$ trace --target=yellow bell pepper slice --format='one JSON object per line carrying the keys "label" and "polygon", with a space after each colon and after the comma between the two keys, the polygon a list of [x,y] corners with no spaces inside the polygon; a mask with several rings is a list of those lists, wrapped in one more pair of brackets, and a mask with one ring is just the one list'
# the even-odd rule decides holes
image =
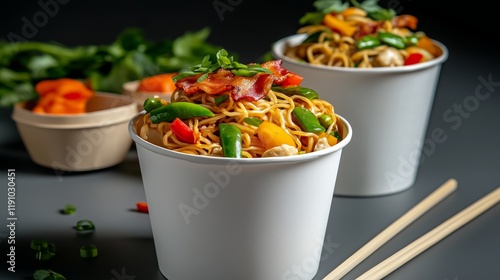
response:
{"label": "yellow bell pepper slice", "polygon": [[259,139],[266,149],[268,149],[285,144],[295,147],[297,146],[293,138],[281,127],[275,124],[268,121],[263,121],[258,127],[256,131]]}
{"label": "yellow bell pepper slice", "polygon": [[333,15],[331,14],[327,14],[323,19],[323,23],[327,26],[333,30],[338,32],[342,35],[347,36],[351,36],[356,32],[357,28],[348,24],[348,23],[344,21],[339,19]]}

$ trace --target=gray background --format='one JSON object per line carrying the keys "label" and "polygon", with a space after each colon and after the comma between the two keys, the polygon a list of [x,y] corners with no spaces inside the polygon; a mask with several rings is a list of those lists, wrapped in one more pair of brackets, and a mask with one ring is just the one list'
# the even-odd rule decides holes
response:
{"label": "gray background", "polygon": [[[326,237],[327,243],[316,279],[321,279],[345,259],[449,178],[458,179],[458,190],[402,232],[349,273],[344,279],[353,279],[500,185],[500,133],[498,124],[500,119],[500,78],[498,46],[498,32],[491,7],[478,5],[456,6],[428,1],[397,1],[406,13],[414,14],[420,19],[419,28],[449,47],[449,60],[443,65],[427,133],[435,129],[443,129],[448,137],[445,142],[437,144],[420,166],[416,182],[411,188],[401,193],[380,197],[362,198],[334,197]],[[148,215],[134,211],[136,201],[145,199],[137,156],[133,147],[124,163],[101,171],[64,174],[58,177],[52,170],[37,166],[31,160],[19,140],[2,144],[0,151],[2,169],[14,168],[17,172],[16,274],[6,271],[6,239],[8,232],[5,226],[0,226],[0,279],[30,279],[34,270],[39,268],[55,270],[72,279],[163,279],[158,269]],[[196,30],[209,25],[212,29],[211,42],[237,52],[245,62],[253,61],[269,50],[272,42],[295,32],[299,16],[312,9],[311,2],[307,1],[292,4],[288,1],[237,1],[233,10],[223,14],[222,20],[213,8],[213,1],[186,1],[182,3],[147,1],[73,1],[62,6],[59,12],[32,40],[51,40],[69,45],[110,43],[124,27],[141,26],[151,40],[179,36],[186,30]],[[496,206],[389,275],[386,279],[434,279],[439,280],[500,279],[500,208]],[[23,17],[30,17],[41,8],[35,2],[11,1],[15,3],[1,2],[0,36],[21,30]],[[495,81],[489,89],[490,96],[463,115],[452,114],[460,118],[460,124],[446,120],[443,114],[472,99],[482,78]],[[36,262],[28,244],[34,238],[43,238],[57,245],[57,257],[47,262]],[[92,219],[98,230],[91,236],[77,235],[73,227],[79,219]],[[94,260],[84,261],[78,255],[78,248],[85,243],[96,243],[101,255]],[[6,225],[6,178],[0,193],[0,215]],[[78,210],[74,216],[63,216],[58,211],[67,203],[77,204]],[[453,8],[459,12],[447,12]]]}

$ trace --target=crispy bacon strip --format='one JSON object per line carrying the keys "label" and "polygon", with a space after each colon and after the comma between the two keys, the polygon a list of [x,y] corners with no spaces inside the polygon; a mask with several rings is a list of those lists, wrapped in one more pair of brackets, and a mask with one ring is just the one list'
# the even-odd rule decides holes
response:
{"label": "crispy bacon strip", "polygon": [[186,77],[176,82],[176,87],[183,90],[187,94],[192,94],[197,92],[202,91],[209,94],[218,94],[232,89],[231,83],[234,79],[234,75],[229,71],[223,69],[219,69],[216,73],[209,74],[208,78],[207,78],[200,83],[197,82],[197,79],[202,75],[200,74]]}
{"label": "crispy bacon strip", "polygon": [[402,28],[405,27],[415,30],[417,29],[418,21],[418,20],[415,16],[406,14],[404,15],[400,15],[395,17],[391,20],[392,24],[396,27]]}
{"label": "crispy bacon strip", "polygon": [[214,95],[229,91],[234,101],[245,100],[251,100],[253,101],[261,99],[266,96],[273,83],[279,85],[291,75],[294,74],[281,66],[282,60],[267,61],[261,66],[270,70],[273,74],[259,73],[252,77],[236,76],[230,70],[220,69],[215,73],[210,73],[206,79],[199,83],[197,81],[201,74],[186,77],[176,82],[176,87],[182,90],[187,94],[193,94],[199,91]]}
{"label": "crispy bacon strip", "polygon": [[266,68],[270,70],[273,75],[274,78],[273,83],[277,85],[281,85],[289,76],[293,75],[293,73],[282,67],[282,60],[280,59],[276,59],[278,60],[273,60],[265,62],[260,65],[264,68]]}
{"label": "crispy bacon strip", "polygon": [[254,101],[259,100],[266,96],[271,87],[273,80],[273,76],[269,74],[263,73],[259,73],[252,77],[248,77],[236,76],[232,83],[233,87],[231,93],[231,97],[236,101],[245,100],[249,100]]}

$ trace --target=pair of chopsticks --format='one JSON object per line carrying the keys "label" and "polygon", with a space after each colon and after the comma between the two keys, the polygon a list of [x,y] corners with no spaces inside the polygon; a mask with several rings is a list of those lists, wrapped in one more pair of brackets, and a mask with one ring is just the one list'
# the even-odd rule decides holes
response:
{"label": "pair of chopsticks", "polygon": [[[369,270],[355,280],[370,280],[381,279],[394,271],[453,232],[500,202],[500,187],[497,188],[430,231]],[[433,192],[398,219],[377,235],[331,272],[322,280],[339,280],[367,257],[410,224],[434,206],[445,198],[457,188],[457,181],[454,179],[449,179]]]}

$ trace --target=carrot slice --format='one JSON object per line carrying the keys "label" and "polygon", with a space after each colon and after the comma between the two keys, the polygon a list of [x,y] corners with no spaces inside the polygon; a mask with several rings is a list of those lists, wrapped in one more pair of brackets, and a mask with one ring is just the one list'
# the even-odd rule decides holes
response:
{"label": "carrot slice", "polygon": [[142,92],[153,92],[172,93],[176,88],[175,84],[172,80],[172,77],[178,73],[164,73],[166,74],[161,74],[145,78],[140,81],[137,91]]}

